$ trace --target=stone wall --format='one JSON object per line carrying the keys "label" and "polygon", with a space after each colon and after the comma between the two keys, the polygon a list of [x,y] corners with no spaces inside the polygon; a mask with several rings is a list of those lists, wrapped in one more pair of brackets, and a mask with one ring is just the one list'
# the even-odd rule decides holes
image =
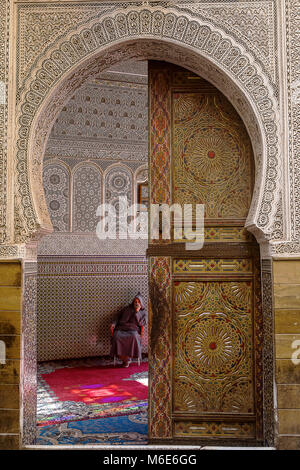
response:
{"label": "stone wall", "polygon": [[0,349],[1,353],[0,358],[0,448],[8,449],[19,445],[19,441],[20,423],[19,424],[21,402],[19,390],[21,367],[21,306],[22,298],[21,283],[22,271],[21,262],[15,261],[2,261],[0,264]]}
{"label": "stone wall", "polygon": [[277,400],[278,414],[278,445],[280,449],[300,449],[300,259],[288,260],[277,260],[273,262],[274,270],[275,321],[275,344],[276,366]]}

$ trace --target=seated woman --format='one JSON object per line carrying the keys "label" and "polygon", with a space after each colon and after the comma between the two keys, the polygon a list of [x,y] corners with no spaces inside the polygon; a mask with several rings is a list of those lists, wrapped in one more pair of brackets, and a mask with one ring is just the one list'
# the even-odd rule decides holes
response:
{"label": "seated woman", "polygon": [[135,297],[130,305],[122,309],[117,316],[116,320],[112,323],[111,328],[113,333],[110,356],[118,356],[123,362],[123,367],[128,367],[132,357],[136,357],[141,358],[142,349],[140,331],[141,333],[141,326],[146,325],[147,319],[143,300],[139,292]]}

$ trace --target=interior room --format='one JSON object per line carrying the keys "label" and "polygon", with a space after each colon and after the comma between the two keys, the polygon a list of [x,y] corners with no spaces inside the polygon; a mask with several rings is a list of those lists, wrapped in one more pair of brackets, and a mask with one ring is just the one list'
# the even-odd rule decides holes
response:
{"label": "interior room", "polygon": [[84,83],[64,106],[54,124],[44,153],[43,181],[46,200],[54,231],[39,242],[38,249],[37,351],[38,369],[37,414],[37,444],[44,445],[105,443],[120,444],[126,443],[139,444],[147,442],[147,402],[148,398],[147,377],[148,329],[146,324],[142,333],[142,361],[133,358],[128,368],[122,368],[122,360],[110,357],[111,339],[111,323],[121,309],[132,303],[134,296],[140,291],[147,313],[148,301],[148,272],[146,256],[147,240],[99,239],[95,231],[100,218],[95,214],[100,203],[109,203],[119,211],[119,196],[126,196],[129,204],[147,202],[148,164],[148,114],[147,61],[118,63],[97,77]]}

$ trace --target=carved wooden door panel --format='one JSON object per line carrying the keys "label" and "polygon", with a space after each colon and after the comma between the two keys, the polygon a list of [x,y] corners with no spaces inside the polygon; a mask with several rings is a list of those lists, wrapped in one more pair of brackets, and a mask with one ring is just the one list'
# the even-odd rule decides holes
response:
{"label": "carved wooden door panel", "polygon": [[194,440],[198,442],[262,442],[262,322],[260,284],[260,268],[258,244],[244,226],[252,198],[254,166],[251,143],[243,123],[227,99],[213,86],[194,74],[174,65],[149,61],[150,137],[150,203],[205,204],[205,244],[201,250],[186,251],[185,238],[175,240],[173,227],[171,240],[150,240],[148,252],[150,267],[150,293],[151,303],[149,436],[151,441],[175,441]]}

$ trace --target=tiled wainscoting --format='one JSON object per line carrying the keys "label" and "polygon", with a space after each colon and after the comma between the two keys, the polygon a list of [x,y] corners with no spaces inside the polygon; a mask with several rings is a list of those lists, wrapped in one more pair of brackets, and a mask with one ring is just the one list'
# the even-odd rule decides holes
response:
{"label": "tiled wainscoting", "polygon": [[[124,255],[120,256],[72,256],[68,257],[56,256],[38,256],[38,319],[37,323],[38,355],[38,361],[105,355],[110,353],[110,325],[114,315],[123,307],[130,303],[137,292],[141,292],[147,306],[148,302],[148,286],[147,261],[145,256]],[[146,327],[143,334],[143,352],[147,352],[147,342],[148,332]]]}

